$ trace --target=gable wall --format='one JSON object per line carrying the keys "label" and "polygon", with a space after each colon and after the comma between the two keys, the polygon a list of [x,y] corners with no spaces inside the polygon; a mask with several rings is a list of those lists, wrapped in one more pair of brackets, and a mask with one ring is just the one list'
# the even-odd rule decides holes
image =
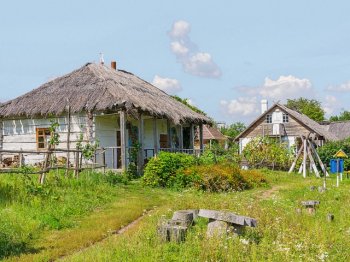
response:
{"label": "gable wall", "polygon": [[274,122],[275,123],[280,123],[284,125],[286,136],[290,136],[294,137],[295,136],[306,135],[311,131],[305,127],[294,119],[293,117],[289,115],[289,122],[287,123],[282,123],[282,110],[278,111],[276,109],[270,113],[272,113],[272,124],[268,124],[266,123],[266,119],[265,117],[258,121],[251,127],[247,130],[247,132],[240,138],[251,138],[259,136],[268,135],[272,135],[272,130]]}

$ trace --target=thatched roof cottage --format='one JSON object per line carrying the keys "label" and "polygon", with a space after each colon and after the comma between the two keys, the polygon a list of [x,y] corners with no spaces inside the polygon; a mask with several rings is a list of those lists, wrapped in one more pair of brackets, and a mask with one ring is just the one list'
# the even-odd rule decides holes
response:
{"label": "thatched roof cottage", "polygon": [[[155,154],[160,150],[193,150],[194,131],[196,126],[200,126],[203,131],[202,125],[210,122],[209,118],[195,112],[151,84],[128,72],[116,69],[116,63],[112,62],[111,68],[101,64],[89,63],[70,73],[46,83],[36,89],[17,98],[0,105],[1,136],[0,147],[7,150],[41,150],[46,149],[49,135],[48,128],[50,124],[49,118],[56,118],[59,123],[58,131],[60,135],[61,142],[60,147],[64,148],[68,139],[74,148],[79,136],[83,135],[85,142],[98,140],[101,146],[107,149],[107,167],[117,169],[127,168],[129,154],[129,150],[135,143],[139,143],[142,160]],[[29,155],[25,161],[31,163],[41,160]],[[68,121],[70,125],[70,140],[67,136]],[[69,110],[71,117],[67,118]],[[199,136],[203,136],[202,130]]]}

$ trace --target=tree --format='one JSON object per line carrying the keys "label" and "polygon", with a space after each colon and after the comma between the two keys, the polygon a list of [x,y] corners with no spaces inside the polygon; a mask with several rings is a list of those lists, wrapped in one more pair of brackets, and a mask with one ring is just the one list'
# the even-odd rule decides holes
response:
{"label": "tree", "polygon": [[343,110],[343,112],[342,112],[337,116],[338,115],[334,116],[331,116],[329,120],[333,122],[336,121],[343,121],[350,120],[350,111]]}
{"label": "tree", "polygon": [[246,128],[245,124],[241,122],[236,122],[227,127],[222,127],[220,131],[221,131],[221,133],[232,138],[233,138],[237,137],[240,133],[244,131]]}
{"label": "tree", "polygon": [[291,109],[299,112],[303,114],[316,121],[323,121],[325,118],[325,112],[321,106],[320,102],[314,99],[308,99],[300,97],[301,98],[295,99],[287,99],[287,103],[286,106]]}
{"label": "tree", "polygon": [[190,100],[186,98],[180,98],[179,96],[173,95],[172,98],[173,98],[179,102],[180,102],[188,107],[194,111],[203,115],[206,115],[206,113],[195,106],[190,104],[188,101]]}

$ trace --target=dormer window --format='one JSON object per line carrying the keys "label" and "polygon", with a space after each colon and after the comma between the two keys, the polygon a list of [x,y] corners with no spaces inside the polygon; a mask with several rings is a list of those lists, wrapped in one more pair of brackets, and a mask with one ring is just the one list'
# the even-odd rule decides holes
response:
{"label": "dormer window", "polygon": [[267,114],[266,117],[266,123],[272,123],[272,115],[271,114]]}
{"label": "dormer window", "polygon": [[289,122],[289,118],[288,113],[283,113],[283,123],[288,123]]}

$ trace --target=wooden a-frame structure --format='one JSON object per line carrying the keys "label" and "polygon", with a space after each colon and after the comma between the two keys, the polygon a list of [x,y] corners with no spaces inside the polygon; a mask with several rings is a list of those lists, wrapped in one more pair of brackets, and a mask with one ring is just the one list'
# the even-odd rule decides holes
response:
{"label": "wooden a-frame structure", "polygon": [[315,160],[316,159],[320,166],[322,171],[325,176],[329,176],[325,166],[319,156],[314,146],[313,142],[314,138],[310,137],[310,133],[305,137],[306,136],[301,136],[302,145],[298,151],[296,156],[290,168],[288,173],[290,173],[294,171],[296,165],[299,158],[302,157],[302,163],[300,166],[298,173],[300,174],[302,173],[304,178],[306,178],[308,163],[309,161],[310,172],[314,172],[316,176],[316,177],[320,177],[320,174],[317,168]]}

